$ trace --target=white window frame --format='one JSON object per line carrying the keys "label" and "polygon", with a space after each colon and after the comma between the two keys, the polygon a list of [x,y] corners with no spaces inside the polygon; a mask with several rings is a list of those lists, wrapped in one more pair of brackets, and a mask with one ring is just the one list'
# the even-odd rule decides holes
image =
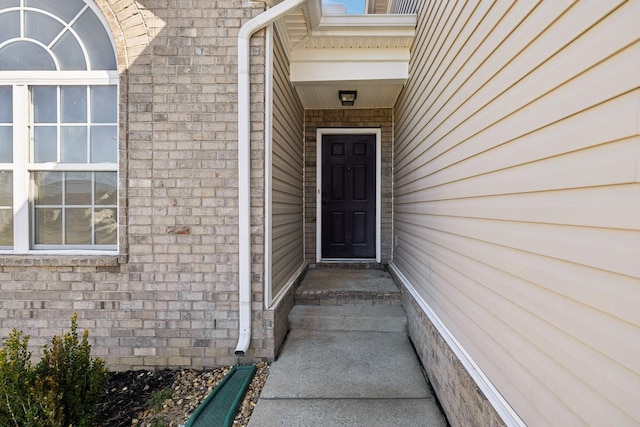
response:
{"label": "white window frame", "polygon": [[[94,85],[115,85],[119,94],[119,77],[117,71],[13,71],[0,73],[0,86],[13,86],[13,163],[0,163],[0,169],[13,172],[13,249],[0,249],[0,254],[23,254],[40,255],[44,254],[67,255],[114,255],[119,253],[119,238],[116,238],[116,249],[92,249],[88,248],[76,249],[72,248],[32,249],[32,228],[33,223],[30,187],[31,173],[45,171],[116,172],[119,181],[119,152],[115,163],[60,164],[56,163],[32,163],[29,158],[31,145],[29,132],[30,114],[29,87],[44,85],[62,86],[67,85],[83,86]],[[115,234],[119,237],[119,224]],[[116,113],[119,118],[119,105]],[[119,204],[116,211],[119,212]]]}
{"label": "white window frame", "polygon": [[[0,86],[12,86],[13,106],[13,163],[0,163],[0,170],[12,171],[13,179],[13,249],[0,248],[0,254],[25,254],[38,255],[42,254],[63,255],[116,255],[120,253],[120,239],[119,220],[117,220],[116,241],[115,249],[106,250],[88,247],[78,248],[69,248],[33,249],[32,227],[34,226],[33,206],[30,189],[32,172],[49,171],[115,172],[119,184],[119,143],[115,163],[88,163],[84,164],[32,163],[29,160],[31,145],[29,128],[31,111],[29,91],[29,87],[45,85],[54,86],[77,85],[89,86],[106,85],[115,85],[117,93],[120,93],[118,69],[108,70],[92,70],[87,48],[83,40],[78,38],[88,69],[84,70],[28,71],[24,70],[12,71],[0,71]],[[115,43],[107,22],[96,4],[89,0],[84,0],[85,5],[74,19],[68,22],[60,20],[57,16],[45,11],[41,12],[57,20],[75,35],[71,22],[89,8],[103,25],[113,48]],[[116,207],[118,218],[120,214],[119,197],[119,188],[117,188]],[[116,126],[119,122],[119,102],[116,108]],[[30,10],[21,1],[19,8],[10,9]],[[21,21],[21,37],[25,36],[24,22]],[[118,61],[115,49],[112,53]],[[49,46],[42,46],[48,50]]]}

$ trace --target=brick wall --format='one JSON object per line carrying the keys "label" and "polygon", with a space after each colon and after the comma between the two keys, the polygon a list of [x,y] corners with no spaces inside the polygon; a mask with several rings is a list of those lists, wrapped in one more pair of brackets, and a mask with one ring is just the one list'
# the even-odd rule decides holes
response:
{"label": "brick wall", "polygon": [[436,328],[417,303],[391,270],[393,276],[402,292],[404,308],[408,318],[409,334],[418,355],[441,405],[451,426],[505,426],[503,421]]}
{"label": "brick wall", "polygon": [[390,262],[392,254],[392,197],[393,113],[392,109],[335,109],[331,110],[305,110],[305,244],[305,255],[307,262],[316,263],[316,166],[316,149],[317,145],[316,132],[318,128],[381,128],[382,159],[381,172],[382,211],[381,216],[381,263],[386,264]]}
{"label": "brick wall", "polygon": [[[262,11],[265,4],[226,0],[100,0],[96,1],[111,26],[120,63],[120,206],[119,231],[120,255],[111,257],[0,256],[0,335],[5,337],[14,326],[31,335],[34,354],[38,355],[40,346],[69,326],[72,313],[78,311],[80,328],[89,328],[95,354],[104,357],[111,369],[190,366],[194,367],[224,365],[239,362],[234,355],[238,329],[237,108],[237,34],[241,24]],[[254,337],[244,362],[261,358],[273,358],[273,324],[263,312],[263,247],[264,33],[259,31],[252,39],[252,108],[252,280]]]}

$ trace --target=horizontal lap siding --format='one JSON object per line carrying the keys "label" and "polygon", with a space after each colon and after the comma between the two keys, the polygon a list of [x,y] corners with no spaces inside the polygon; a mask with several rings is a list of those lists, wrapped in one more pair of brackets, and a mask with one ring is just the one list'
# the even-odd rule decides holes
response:
{"label": "horizontal lap siding", "polygon": [[303,151],[302,147],[304,112],[295,92],[288,79],[289,64],[278,35],[274,33],[274,46],[273,129],[272,174],[272,296],[276,296],[293,276],[304,261],[303,212]]}
{"label": "horizontal lap siding", "polygon": [[394,262],[527,425],[632,425],[640,422],[640,409],[636,401],[640,386],[640,246],[640,88],[640,4],[636,2],[575,2],[555,1],[429,2],[422,6],[412,58],[411,77],[396,107],[396,138],[394,164],[394,222],[397,239]]}

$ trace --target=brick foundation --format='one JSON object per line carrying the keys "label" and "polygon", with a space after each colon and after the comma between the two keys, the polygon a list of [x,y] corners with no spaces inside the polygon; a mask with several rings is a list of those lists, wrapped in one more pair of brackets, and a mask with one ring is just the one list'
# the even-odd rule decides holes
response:
{"label": "brick foundation", "polygon": [[451,426],[506,426],[502,420],[455,354],[413,297],[391,271],[392,276],[402,291],[403,306],[408,318],[409,334],[428,377]]}

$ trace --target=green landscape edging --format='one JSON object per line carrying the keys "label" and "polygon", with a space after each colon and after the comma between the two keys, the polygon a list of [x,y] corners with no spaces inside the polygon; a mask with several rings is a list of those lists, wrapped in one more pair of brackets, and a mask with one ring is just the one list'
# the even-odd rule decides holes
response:
{"label": "green landscape edging", "polygon": [[[234,366],[194,412],[189,419],[185,427],[199,427],[200,425],[208,427],[229,427],[231,426],[248,387],[258,368],[254,365],[244,365],[242,366]],[[206,421],[206,425],[198,422],[201,415],[205,414],[210,405],[215,402],[215,398],[223,398],[227,401],[230,396],[225,395],[225,393],[235,393],[233,400],[224,410],[225,414],[224,420],[217,419],[212,425],[211,420]],[[240,383],[232,384],[238,375],[242,382]],[[226,388],[229,383],[233,387]],[[237,390],[233,390],[234,385],[236,386]]]}

